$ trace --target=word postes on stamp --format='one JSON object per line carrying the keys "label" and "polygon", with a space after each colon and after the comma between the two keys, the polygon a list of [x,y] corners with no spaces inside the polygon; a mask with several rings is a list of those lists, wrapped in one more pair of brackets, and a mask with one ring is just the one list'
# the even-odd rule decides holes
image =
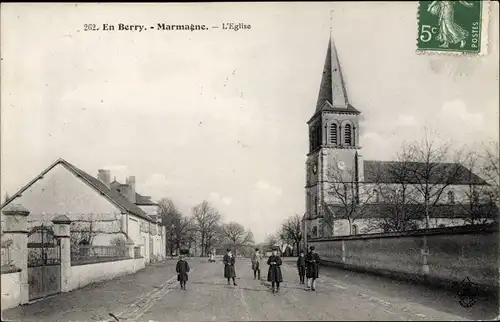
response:
{"label": "word postes on stamp", "polygon": [[487,44],[487,1],[469,0],[467,1],[462,0],[458,1],[419,1],[418,37],[417,42],[417,52],[430,52],[460,54],[486,54]]}

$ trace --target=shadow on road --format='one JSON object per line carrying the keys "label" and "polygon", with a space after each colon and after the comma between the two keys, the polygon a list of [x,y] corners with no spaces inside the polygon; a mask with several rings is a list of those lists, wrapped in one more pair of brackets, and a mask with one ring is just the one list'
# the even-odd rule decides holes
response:
{"label": "shadow on road", "polygon": [[[499,301],[498,297],[477,297],[475,305],[469,308],[465,308],[460,305],[457,290],[452,290],[424,285],[407,281],[398,280],[387,277],[329,267],[322,266],[320,269],[320,276],[326,276],[337,280],[351,289],[355,288],[374,291],[387,297],[393,299],[393,302],[404,303],[417,303],[433,309],[439,311],[461,316],[468,319],[477,320],[491,320],[496,318],[499,314]],[[282,259],[285,263],[291,266],[295,265],[296,258],[291,257]]]}

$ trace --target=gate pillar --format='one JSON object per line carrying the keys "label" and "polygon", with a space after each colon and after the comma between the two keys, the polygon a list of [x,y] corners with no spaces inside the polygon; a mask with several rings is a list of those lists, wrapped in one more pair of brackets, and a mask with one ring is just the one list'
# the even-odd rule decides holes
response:
{"label": "gate pillar", "polygon": [[28,232],[28,228],[27,217],[30,212],[20,204],[10,203],[1,211],[5,217],[5,221],[3,233],[6,239],[12,239],[12,248],[10,256],[13,265],[21,270],[20,273],[20,290],[21,304],[25,304],[29,302],[28,266],[27,268],[28,252],[27,246],[28,240],[27,236]]}
{"label": "gate pillar", "polygon": [[63,215],[59,215],[52,220],[54,227],[54,235],[59,239],[60,243],[61,269],[61,292],[70,292],[71,270],[71,255],[70,232],[70,226],[71,220],[67,216]]}

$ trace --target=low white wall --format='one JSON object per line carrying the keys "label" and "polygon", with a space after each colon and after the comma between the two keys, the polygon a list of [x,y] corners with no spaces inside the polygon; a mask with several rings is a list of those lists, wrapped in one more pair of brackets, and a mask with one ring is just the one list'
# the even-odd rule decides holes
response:
{"label": "low white wall", "polygon": [[69,285],[69,289],[71,290],[83,287],[91,283],[93,283],[111,279],[121,276],[134,273],[144,268],[145,266],[145,262],[143,258],[139,258],[135,259],[130,259],[98,263],[87,264],[83,265],[71,266],[71,272]]}
{"label": "low white wall", "polygon": [[20,278],[21,272],[16,272],[14,273],[7,273],[1,274],[1,307],[2,311],[11,308],[18,306],[21,302],[21,295]]}

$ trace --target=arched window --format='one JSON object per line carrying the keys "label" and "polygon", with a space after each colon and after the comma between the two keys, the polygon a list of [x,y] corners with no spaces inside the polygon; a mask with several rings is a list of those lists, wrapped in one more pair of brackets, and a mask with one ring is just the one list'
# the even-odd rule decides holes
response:
{"label": "arched window", "polygon": [[448,191],[448,202],[452,204],[456,203],[455,202],[455,196],[453,191]]}
{"label": "arched window", "polygon": [[322,133],[321,126],[318,125],[316,128],[317,136],[317,147],[320,147],[322,144]]}
{"label": "arched window", "polygon": [[374,201],[378,203],[380,201],[379,197],[379,193],[378,190],[375,189],[373,192],[374,196]]}
{"label": "arched window", "polygon": [[316,217],[318,214],[318,198],[319,197],[315,196],[314,201],[314,213]]}
{"label": "arched window", "polygon": [[351,138],[352,132],[351,125],[346,123],[344,133],[344,141],[345,145],[350,146],[352,145],[352,136]]}
{"label": "arched window", "polygon": [[352,227],[352,235],[357,235],[359,233],[358,228],[359,227],[355,224],[353,224]]}
{"label": "arched window", "polygon": [[337,124],[333,123],[330,127],[330,143],[335,144],[336,146],[337,142]]}

